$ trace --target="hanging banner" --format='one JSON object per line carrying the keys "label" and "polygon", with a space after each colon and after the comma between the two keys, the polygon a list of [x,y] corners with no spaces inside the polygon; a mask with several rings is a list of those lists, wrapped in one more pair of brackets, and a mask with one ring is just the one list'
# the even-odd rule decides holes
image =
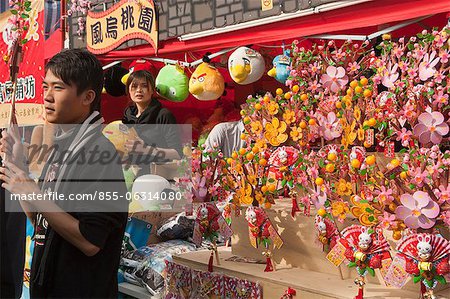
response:
{"label": "hanging banner", "polygon": [[[44,40],[43,35],[44,9],[44,3],[41,1],[32,1],[32,9],[29,14],[30,18],[29,30],[26,38],[28,41],[23,47],[23,55],[22,62],[19,67],[16,89],[16,112],[17,120],[19,125],[35,125],[44,123],[43,95],[42,84],[44,73]],[[11,96],[13,89],[13,85],[10,79],[10,74],[9,65],[2,60],[0,63],[0,128],[6,126],[8,122],[11,105]],[[0,27],[2,31],[0,39],[0,52],[3,58],[7,51],[12,42],[10,38],[12,24],[8,23],[8,19],[11,14],[8,10],[0,15]]]}
{"label": "hanging banner", "polygon": [[156,51],[158,47],[158,32],[156,10],[152,0],[123,0],[104,12],[99,13],[89,12],[86,20],[87,42],[87,46],[88,50],[95,54],[103,54],[115,49],[123,43],[132,39],[143,39],[150,43]]}

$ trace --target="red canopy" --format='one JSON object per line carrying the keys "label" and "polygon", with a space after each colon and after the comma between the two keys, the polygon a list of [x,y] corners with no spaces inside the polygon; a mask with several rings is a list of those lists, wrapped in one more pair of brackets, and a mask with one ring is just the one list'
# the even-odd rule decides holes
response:
{"label": "red canopy", "polygon": [[[350,30],[357,28],[368,28],[384,24],[393,24],[397,22],[450,11],[449,0],[436,0],[432,1],[418,0],[377,0],[312,15],[250,28],[237,31],[214,35],[213,37],[200,38],[187,41],[181,41],[174,39],[161,42],[161,46],[158,51],[158,55],[164,56],[180,52],[204,50],[211,50],[251,44],[259,44],[292,39],[306,36]],[[112,51],[99,57],[104,60],[130,59],[155,55],[155,50],[148,45],[122,50]]]}

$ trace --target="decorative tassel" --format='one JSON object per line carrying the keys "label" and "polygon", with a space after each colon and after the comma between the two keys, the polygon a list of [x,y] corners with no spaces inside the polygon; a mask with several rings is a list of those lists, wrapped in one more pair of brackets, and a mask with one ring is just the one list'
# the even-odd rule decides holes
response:
{"label": "decorative tassel", "polygon": [[363,299],[363,287],[360,287],[358,291],[358,295],[354,298],[357,299]]}
{"label": "decorative tassel", "polygon": [[208,270],[209,272],[213,272],[213,264],[214,256],[214,252],[212,249],[211,252],[208,264]]}
{"label": "decorative tassel", "polygon": [[355,284],[358,285],[358,295],[353,299],[364,299],[363,295],[364,285],[365,285],[364,276],[359,276],[359,277],[355,279]]}
{"label": "decorative tassel", "polygon": [[292,197],[292,205],[291,216],[294,217],[296,212],[300,212],[300,210],[298,206],[298,203],[296,197]]}
{"label": "decorative tassel", "polygon": [[294,296],[296,296],[296,290],[291,288],[292,287],[288,287],[288,288],[280,299],[293,299]]}
{"label": "decorative tassel", "polygon": [[270,256],[267,256],[266,259],[266,266],[264,272],[272,272],[274,270],[273,267],[272,262]]}
{"label": "decorative tassel", "polygon": [[421,280],[420,284],[421,288],[421,294],[420,298],[425,298],[425,295],[427,291],[427,289],[423,282]]}

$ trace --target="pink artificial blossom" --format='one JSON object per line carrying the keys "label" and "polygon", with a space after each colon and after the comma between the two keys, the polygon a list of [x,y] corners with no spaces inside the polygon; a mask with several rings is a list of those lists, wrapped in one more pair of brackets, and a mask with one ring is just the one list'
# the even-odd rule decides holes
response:
{"label": "pink artificial blossom", "polygon": [[426,170],[422,172],[421,168],[419,167],[417,167],[413,169],[415,170],[410,169],[408,172],[408,173],[412,178],[410,182],[415,185],[419,187],[421,187],[425,184],[428,184],[429,182],[428,176],[429,174],[427,170]]}
{"label": "pink artificial blossom", "polygon": [[415,136],[419,138],[419,142],[423,144],[428,144],[430,141],[434,144],[438,144],[442,142],[442,137],[446,135],[449,131],[449,127],[445,121],[444,116],[439,112],[435,111],[431,113],[427,112],[422,113],[418,118],[419,123],[415,125],[413,130]]}
{"label": "pink artificial blossom", "polygon": [[434,102],[433,100],[433,105],[437,105],[440,107],[441,107],[448,104],[448,99],[449,95],[445,93],[444,95],[444,92],[442,89],[438,90],[433,96]]}
{"label": "pink artificial blossom", "polygon": [[326,119],[324,117],[320,122],[321,130],[325,139],[325,140],[329,141],[337,138],[341,136],[342,131],[342,127],[339,120],[336,116],[334,112],[329,112]]}
{"label": "pink artificial blossom", "polygon": [[439,204],[448,203],[450,204],[450,185],[446,187],[445,187],[442,185],[440,185],[438,191],[436,188],[435,193],[436,195],[439,199]]}
{"label": "pink artificial blossom", "polygon": [[384,75],[382,77],[382,83],[385,87],[390,88],[394,86],[394,84],[398,78],[399,77],[399,73],[397,72],[398,66],[398,64],[396,64],[392,66],[392,64],[390,61]]}
{"label": "pink artificial blossom", "polygon": [[402,146],[406,147],[408,146],[411,139],[412,133],[411,131],[406,129],[407,128],[402,128],[402,130],[397,132],[398,137],[396,139],[397,141],[401,141],[402,145]]}
{"label": "pink artificial blossom", "polygon": [[384,203],[382,204],[389,205],[394,199],[394,198],[392,194],[393,193],[392,189],[386,189],[386,187],[382,186],[381,187],[381,191],[378,191],[377,198],[378,201]]}
{"label": "pink artificial blossom", "polygon": [[395,218],[396,218],[394,214],[391,214],[385,211],[384,212],[382,216],[378,216],[379,223],[381,224],[382,228],[387,229],[393,225],[394,223],[395,225]]}
{"label": "pink artificial blossom", "polygon": [[326,88],[332,92],[337,92],[341,89],[343,89],[348,82],[348,78],[345,74],[345,69],[342,67],[327,66],[326,74],[323,74],[320,81],[323,85]]}
{"label": "pink artificial blossom", "polygon": [[446,226],[450,226],[450,211],[446,211],[442,213],[441,216],[442,219]]}
{"label": "pink artificial blossom", "polygon": [[441,63],[443,64],[447,63],[450,55],[449,56],[449,52],[445,51],[441,51],[439,55],[440,59],[441,59]]}
{"label": "pink artificial blossom", "polygon": [[419,77],[422,81],[426,81],[427,80],[434,75],[436,71],[435,67],[438,62],[439,62],[440,58],[438,57],[435,58],[436,54],[435,50],[430,54],[426,53],[423,58],[422,62],[419,65]]}
{"label": "pink artificial blossom", "polygon": [[402,205],[396,208],[396,214],[399,219],[403,220],[406,226],[410,228],[415,229],[419,228],[428,229],[434,226],[436,220],[435,218],[439,215],[440,209],[438,204],[434,202],[426,192],[421,191],[417,191],[412,195],[404,193],[400,198]]}
{"label": "pink artificial blossom", "polygon": [[317,80],[312,81],[314,82],[309,82],[309,86],[308,90],[309,89],[313,92],[314,92],[319,88],[321,87],[321,84],[318,83]]}
{"label": "pink artificial blossom", "polygon": [[359,64],[356,62],[350,62],[348,65],[347,70],[349,73],[353,73],[357,72],[360,68]]}

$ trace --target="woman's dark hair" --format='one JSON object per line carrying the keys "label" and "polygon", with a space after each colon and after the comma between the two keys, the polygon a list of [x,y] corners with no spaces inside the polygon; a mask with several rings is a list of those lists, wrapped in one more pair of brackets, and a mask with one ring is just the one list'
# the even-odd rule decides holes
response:
{"label": "woman's dark hair", "polygon": [[150,72],[144,70],[140,70],[132,73],[130,75],[127,80],[126,85],[126,92],[128,96],[129,94],[129,87],[134,80],[137,79],[144,80],[149,83],[152,91],[156,91],[155,86],[155,80],[153,76]]}
{"label": "woman's dark hair", "polygon": [[93,90],[95,93],[95,98],[91,105],[91,112],[96,111],[100,111],[101,92],[102,92],[104,79],[102,65],[96,57],[85,49],[70,49],[68,50],[64,50],[52,57],[46,65],[45,68],[45,73],[49,70],[66,84],[70,86],[75,86],[77,90],[77,96],[88,90]]}

